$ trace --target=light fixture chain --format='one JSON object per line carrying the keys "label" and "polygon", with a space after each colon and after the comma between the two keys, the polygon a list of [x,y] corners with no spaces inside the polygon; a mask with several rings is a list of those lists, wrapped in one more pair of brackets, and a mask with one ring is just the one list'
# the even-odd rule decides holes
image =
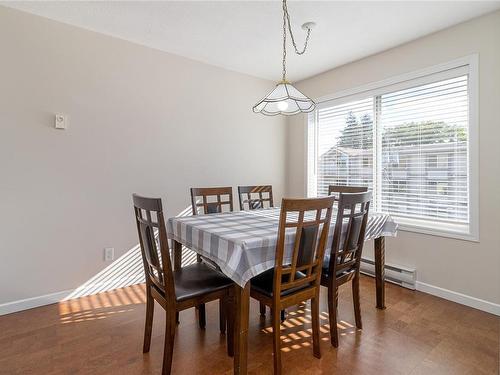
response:
{"label": "light fixture chain", "polygon": [[282,81],[285,82],[286,80],[286,53],[287,55],[286,46],[286,24],[287,26],[286,17],[287,12],[286,9],[286,0],[283,0],[283,58],[282,65],[283,63]]}
{"label": "light fixture chain", "polygon": [[300,55],[304,54],[307,48],[311,32],[311,28],[307,28],[307,32],[305,41],[303,49],[299,50],[292,31],[291,25],[290,16],[288,12],[286,0],[283,0],[283,59],[282,63],[283,67],[282,80],[284,83],[286,80],[286,57],[287,53],[286,48],[286,41],[287,27],[288,25],[288,30],[290,34],[291,40],[296,54]]}
{"label": "light fixture chain", "polygon": [[311,30],[310,28],[307,28],[307,33],[303,49],[300,52],[295,41],[291,26],[290,16],[288,12],[286,1],[287,0],[283,0],[283,8],[286,18],[290,35],[296,54],[300,55],[304,54],[307,48],[309,39],[310,38]]}

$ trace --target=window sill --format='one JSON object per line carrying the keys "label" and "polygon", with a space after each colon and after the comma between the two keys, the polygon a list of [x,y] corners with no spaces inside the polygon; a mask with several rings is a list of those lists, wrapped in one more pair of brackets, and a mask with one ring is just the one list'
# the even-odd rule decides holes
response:
{"label": "window sill", "polygon": [[479,238],[478,234],[471,232],[470,226],[466,225],[452,224],[433,222],[422,220],[405,218],[391,215],[391,216],[398,225],[398,230],[403,231],[410,232],[455,239],[474,242],[479,242]]}

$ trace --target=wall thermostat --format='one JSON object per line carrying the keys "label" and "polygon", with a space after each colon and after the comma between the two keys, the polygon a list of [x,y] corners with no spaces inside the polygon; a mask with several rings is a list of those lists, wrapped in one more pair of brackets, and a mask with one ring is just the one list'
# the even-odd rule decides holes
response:
{"label": "wall thermostat", "polygon": [[58,129],[66,129],[67,127],[67,121],[68,123],[67,115],[63,114],[56,114],[55,117],[55,128]]}

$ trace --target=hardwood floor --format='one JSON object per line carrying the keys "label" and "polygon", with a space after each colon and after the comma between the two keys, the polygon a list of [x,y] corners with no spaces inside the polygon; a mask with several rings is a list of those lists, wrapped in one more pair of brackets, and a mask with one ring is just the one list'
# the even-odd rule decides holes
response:
{"label": "hardwood floor", "polygon": [[[375,287],[373,278],[362,277],[361,286],[363,330],[358,332],[355,328],[350,288],[341,286],[339,301],[339,325],[340,344],[337,350],[330,346],[326,302],[326,289],[321,292],[321,359],[314,358],[312,352],[309,305],[291,311],[281,330],[283,372],[287,374],[317,373],[322,374],[499,374],[499,350],[500,318],[495,316],[422,293],[410,291],[388,283],[386,293],[386,311],[375,310]],[[145,310],[143,285],[138,285],[0,317],[0,374],[159,374],[161,369],[163,344],[164,321],[161,308],[156,310],[150,354],[142,355],[142,345]],[[205,331],[199,329],[193,309],[181,313],[174,351],[173,374],[232,374],[233,361],[226,355],[225,338],[219,334],[218,303],[208,303],[207,308],[207,327]],[[260,318],[258,302],[251,301],[249,340],[249,372],[253,374],[271,374],[273,369],[271,320],[268,312],[266,319]]]}

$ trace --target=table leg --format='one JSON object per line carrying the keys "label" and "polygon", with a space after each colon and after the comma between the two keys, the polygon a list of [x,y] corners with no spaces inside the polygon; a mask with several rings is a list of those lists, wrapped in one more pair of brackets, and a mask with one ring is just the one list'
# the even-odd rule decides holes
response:
{"label": "table leg", "polygon": [[176,271],[181,269],[182,255],[182,244],[175,240],[173,240],[173,250],[174,266],[174,270],[176,270]]}
{"label": "table leg", "polygon": [[376,291],[376,307],[379,309],[385,309],[385,238],[383,235],[382,237],[376,238],[374,242],[375,271]]}
{"label": "table leg", "polygon": [[235,297],[236,299],[235,330],[234,343],[235,343],[234,360],[234,374],[243,375],[247,374],[248,339],[249,315],[250,291],[250,282],[248,282],[244,288],[236,287]]}

